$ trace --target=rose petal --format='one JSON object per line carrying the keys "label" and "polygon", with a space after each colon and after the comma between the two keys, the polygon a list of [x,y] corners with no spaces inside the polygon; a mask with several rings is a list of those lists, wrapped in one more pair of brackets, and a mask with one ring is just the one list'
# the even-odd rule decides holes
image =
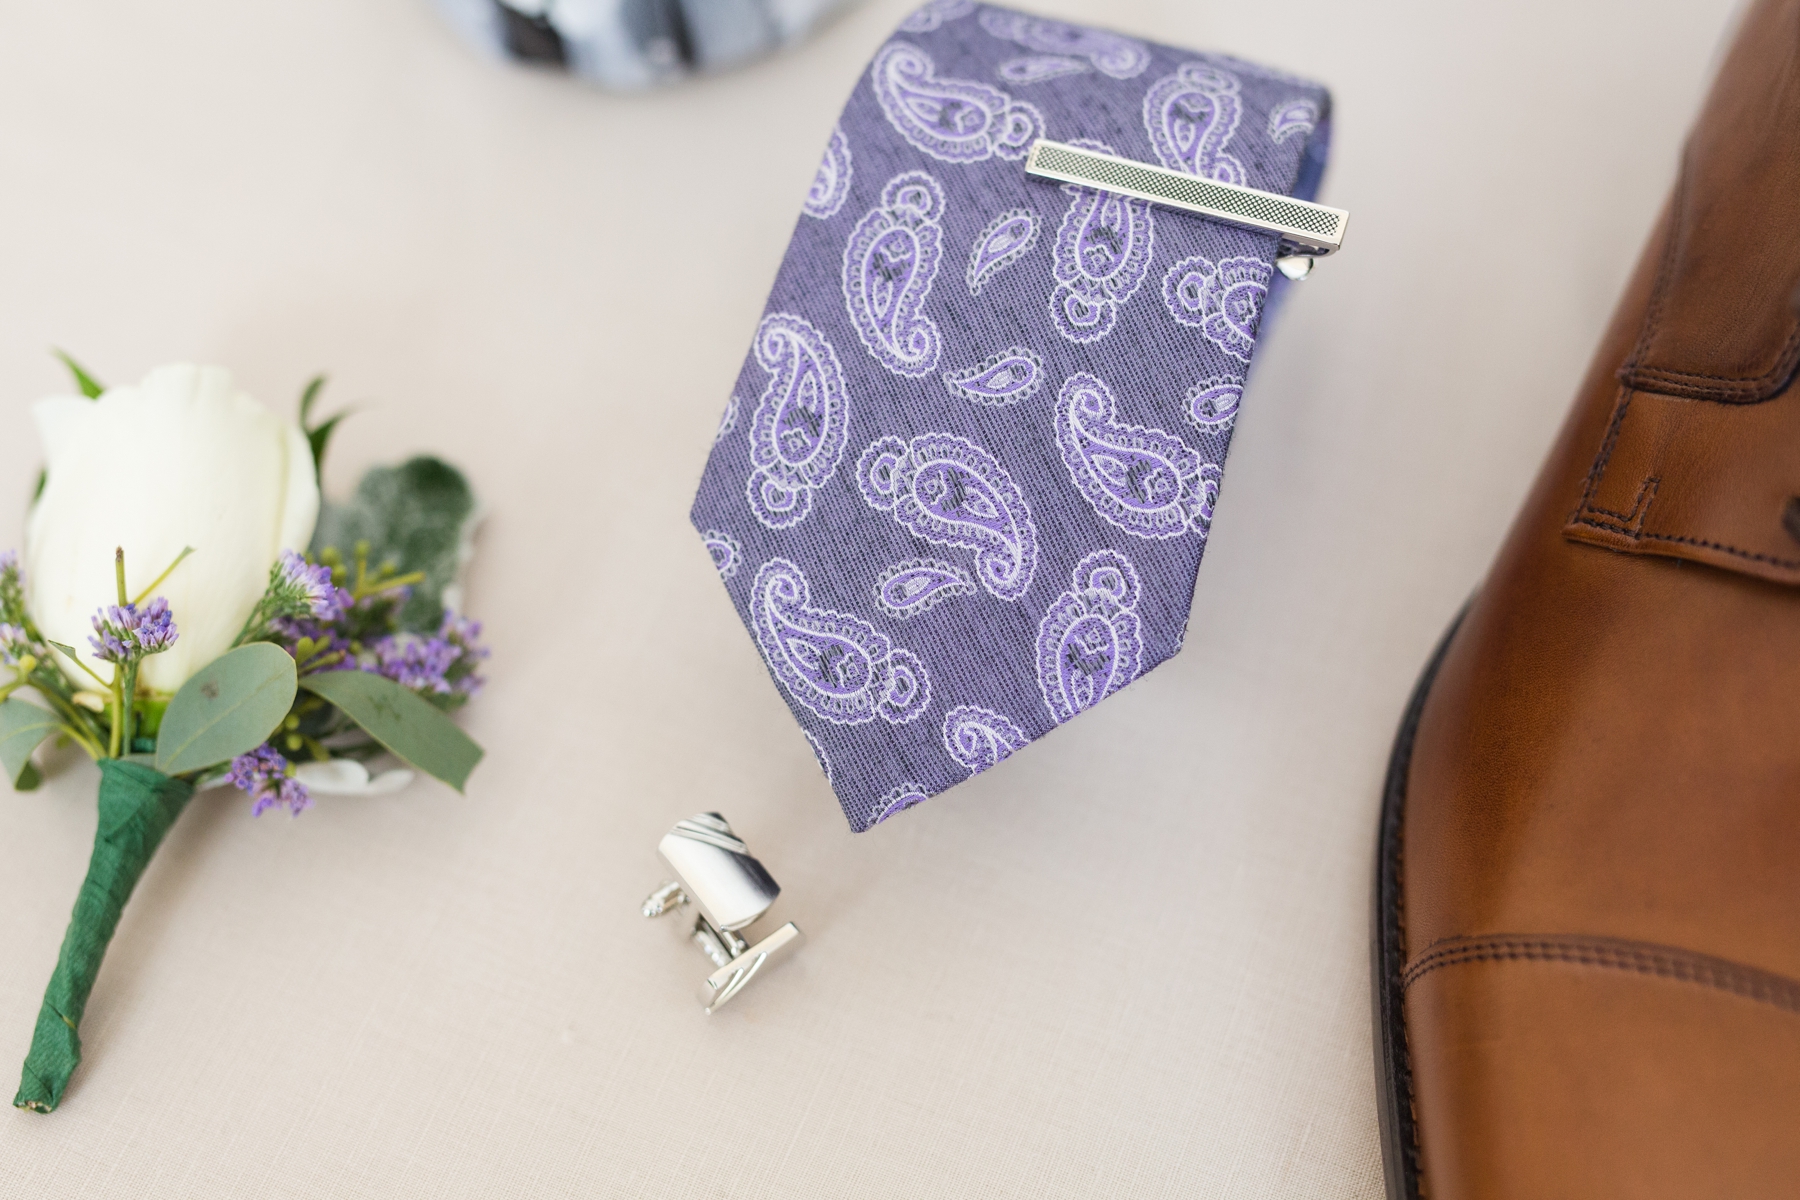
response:
{"label": "rose petal", "polygon": [[319,795],[346,795],[369,796],[391,794],[408,786],[415,777],[414,771],[402,768],[389,770],[372,777],[364,765],[352,759],[333,759],[326,762],[308,762],[295,765],[295,777],[312,792]]}

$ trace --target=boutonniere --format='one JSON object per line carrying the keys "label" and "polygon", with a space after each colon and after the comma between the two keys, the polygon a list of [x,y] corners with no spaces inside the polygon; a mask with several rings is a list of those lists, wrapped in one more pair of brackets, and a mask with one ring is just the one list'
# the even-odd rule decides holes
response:
{"label": "boutonniere", "polygon": [[185,365],[158,367],[138,386],[107,390],[66,357],[81,395],[41,400],[33,410],[48,459],[28,518],[23,553],[0,556],[0,700],[0,767],[17,790],[34,789],[43,778],[34,754],[47,739],[77,745],[99,764],[98,823],[92,856],[37,1022],[15,1105],[43,1113],[55,1109],[80,1058],[80,1020],[123,907],[162,839],[197,790],[229,784],[247,795],[254,815],[277,807],[297,816],[319,795],[387,792],[405,786],[419,770],[460,790],[483,752],[449,717],[482,686],[480,626],[461,615],[455,580],[469,553],[477,503],[460,472],[432,457],[370,471],[347,503],[322,505],[318,483],[325,450],[343,414],[314,421],[322,378],[306,387],[297,421],[284,420],[234,388],[226,370]]}

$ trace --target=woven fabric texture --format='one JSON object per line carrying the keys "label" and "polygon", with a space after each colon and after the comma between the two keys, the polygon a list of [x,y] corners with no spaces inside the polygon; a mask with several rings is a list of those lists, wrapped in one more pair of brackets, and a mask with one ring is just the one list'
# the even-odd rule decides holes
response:
{"label": "woven fabric texture", "polygon": [[691,514],[743,619],[858,831],[982,771],[1139,678],[1180,649],[1236,415],[1274,272],[1277,238],[1092,189],[1027,178],[1023,159],[1044,136],[1222,182],[1311,197],[1323,165],[1330,100],[1319,86],[1260,66],[961,0],[935,0],[904,19],[857,84],[830,138],[725,415]]}

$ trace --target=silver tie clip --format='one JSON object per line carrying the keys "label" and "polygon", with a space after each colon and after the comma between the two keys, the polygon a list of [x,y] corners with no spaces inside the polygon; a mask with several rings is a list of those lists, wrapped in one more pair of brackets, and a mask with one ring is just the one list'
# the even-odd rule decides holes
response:
{"label": "silver tie clip", "polygon": [[1347,211],[1260,190],[1216,181],[1040,138],[1033,146],[1024,165],[1028,176],[1100,189],[1252,230],[1281,236],[1279,266],[1290,279],[1304,278],[1313,258],[1330,255],[1341,248],[1349,216]]}
{"label": "silver tie clip", "polygon": [[659,843],[659,851],[675,871],[679,881],[666,883],[643,902],[642,914],[652,918],[676,912],[688,936],[717,968],[701,985],[700,999],[709,1015],[730,1001],[760,973],[798,948],[805,938],[797,926],[790,921],[752,945],[737,934],[768,911],[781,889],[719,813],[702,813],[678,823]]}

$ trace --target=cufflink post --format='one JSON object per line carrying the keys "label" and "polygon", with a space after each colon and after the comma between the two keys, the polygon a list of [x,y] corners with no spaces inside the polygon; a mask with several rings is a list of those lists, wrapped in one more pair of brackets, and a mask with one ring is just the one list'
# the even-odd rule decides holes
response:
{"label": "cufflink post", "polygon": [[676,914],[688,937],[716,967],[702,984],[698,995],[708,1016],[731,1000],[759,974],[799,948],[805,937],[794,923],[788,922],[753,944],[738,934],[766,913],[781,889],[719,813],[701,813],[678,823],[659,843],[659,852],[676,872],[679,882],[666,882],[645,900],[640,911],[648,918]]}
{"label": "cufflink post", "polygon": [[1308,277],[1315,261],[1311,256],[1296,254],[1284,254],[1276,259],[1275,265],[1287,279],[1297,282]]}

